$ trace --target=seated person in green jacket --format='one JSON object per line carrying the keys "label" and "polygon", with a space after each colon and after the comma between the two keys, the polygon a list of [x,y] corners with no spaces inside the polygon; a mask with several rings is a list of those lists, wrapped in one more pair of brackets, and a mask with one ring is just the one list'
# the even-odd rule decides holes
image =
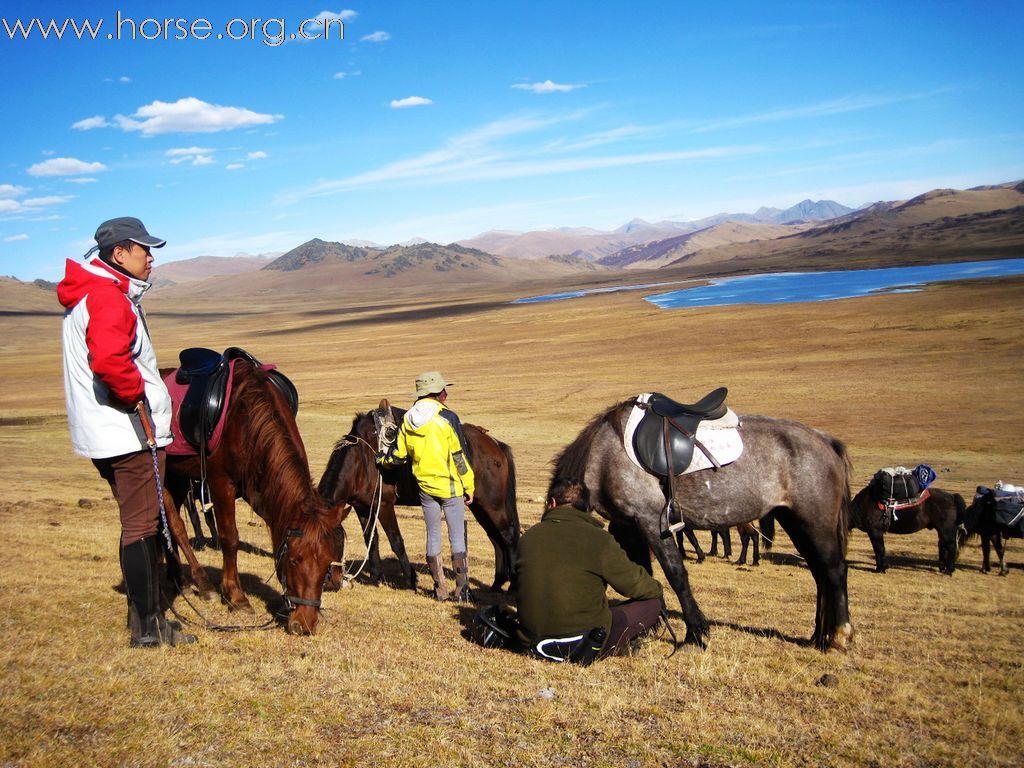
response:
{"label": "seated person in green jacket", "polygon": [[[540,523],[527,530],[519,542],[517,598],[520,642],[533,653],[550,660],[589,664],[596,658],[627,653],[630,640],[656,626],[662,607],[662,586],[642,567],[632,562],[612,536],[589,511],[589,492],[581,482],[568,478],[556,478],[550,487],[548,507]],[[605,591],[609,585],[631,600],[611,606]]]}

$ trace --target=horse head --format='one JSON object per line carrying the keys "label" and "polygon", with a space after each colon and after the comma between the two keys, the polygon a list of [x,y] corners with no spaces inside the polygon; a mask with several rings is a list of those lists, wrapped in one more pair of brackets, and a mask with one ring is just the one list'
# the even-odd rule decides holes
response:
{"label": "horse head", "polygon": [[286,623],[288,633],[308,635],[315,633],[320,614],[322,592],[333,563],[337,560],[338,536],[343,537],[343,529],[339,526],[345,513],[341,505],[329,508],[324,507],[303,515],[299,526],[287,529],[278,547],[277,562],[277,574],[284,591],[283,597],[289,612]]}

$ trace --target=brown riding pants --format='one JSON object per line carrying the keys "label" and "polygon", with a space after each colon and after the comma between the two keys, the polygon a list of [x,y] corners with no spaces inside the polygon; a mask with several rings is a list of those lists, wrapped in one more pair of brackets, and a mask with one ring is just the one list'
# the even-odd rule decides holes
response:
{"label": "brown riding pants", "polygon": [[628,652],[630,641],[656,625],[662,608],[662,601],[659,597],[654,599],[629,601],[611,606],[612,620],[611,628],[601,652],[600,657],[623,655]]}
{"label": "brown riding pants", "polygon": [[[152,454],[149,450],[137,452],[93,461],[100,474],[109,484],[120,511],[122,545],[127,545],[157,533],[159,525],[159,498]],[[160,475],[163,479],[165,468],[165,452],[161,447],[157,452]]]}

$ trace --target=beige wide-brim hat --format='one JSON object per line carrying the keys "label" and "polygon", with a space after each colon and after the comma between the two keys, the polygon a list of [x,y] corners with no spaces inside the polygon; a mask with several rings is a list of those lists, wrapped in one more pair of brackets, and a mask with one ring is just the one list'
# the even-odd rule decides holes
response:
{"label": "beige wide-brim hat", "polygon": [[416,393],[416,397],[422,397],[428,395],[438,394],[452,383],[446,381],[439,371],[429,371],[418,376],[415,383]]}

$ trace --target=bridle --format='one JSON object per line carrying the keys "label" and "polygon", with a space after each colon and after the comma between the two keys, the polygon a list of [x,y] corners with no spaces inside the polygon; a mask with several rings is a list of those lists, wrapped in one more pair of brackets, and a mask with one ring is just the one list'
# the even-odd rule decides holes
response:
{"label": "bridle", "polygon": [[[288,594],[287,569],[282,567],[288,555],[290,538],[301,538],[304,534],[303,530],[289,527],[275,557],[275,565],[277,574],[283,588],[282,597],[290,613],[297,606],[306,606],[320,609],[322,603],[320,599],[312,600]],[[329,564],[328,571],[329,577],[331,568]]]}

